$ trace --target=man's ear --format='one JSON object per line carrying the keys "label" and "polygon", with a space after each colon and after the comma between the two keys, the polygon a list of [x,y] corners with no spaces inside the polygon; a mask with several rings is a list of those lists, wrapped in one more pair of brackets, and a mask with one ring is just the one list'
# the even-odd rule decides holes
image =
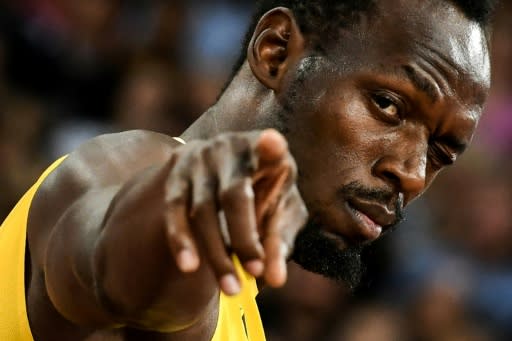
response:
{"label": "man's ear", "polygon": [[293,13],[287,8],[281,7],[277,7],[264,14],[259,21],[256,27],[251,40],[248,46],[247,57],[248,61],[253,73],[261,83],[270,89],[278,91],[284,75],[292,62],[297,60],[304,50],[304,38],[295,20]]}

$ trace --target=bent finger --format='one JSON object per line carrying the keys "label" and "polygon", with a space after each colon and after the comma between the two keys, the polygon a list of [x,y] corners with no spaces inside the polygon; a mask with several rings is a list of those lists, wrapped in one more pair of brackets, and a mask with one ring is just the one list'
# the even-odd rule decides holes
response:
{"label": "bent finger", "polygon": [[222,209],[225,215],[230,238],[232,251],[238,256],[245,269],[254,276],[259,277],[263,270],[263,263],[264,253],[257,227],[253,192],[250,178],[243,178],[233,179],[227,184],[223,184],[219,192]]}
{"label": "bent finger", "polygon": [[197,246],[191,232],[188,220],[188,212],[187,205],[189,198],[189,185],[186,180],[175,177],[173,181],[169,181],[171,188],[167,194],[166,201],[167,206],[165,212],[166,233],[171,253],[178,268],[183,272],[192,272],[198,269],[200,262]]}
{"label": "bent finger", "polygon": [[204,254],[218,280],[220,289],[228,295],[232,295],[237,294],[240,290],[240,284],[233,264],[228,253],[228,242],[223,236],[221,224],[219,220],[219,209],[216,198],[214,194],[217,190],[217,185],[211,170],[202,163],[197,165],[192,181],[192,197],[190,211],[190,216],[193,232],[201,246]]}

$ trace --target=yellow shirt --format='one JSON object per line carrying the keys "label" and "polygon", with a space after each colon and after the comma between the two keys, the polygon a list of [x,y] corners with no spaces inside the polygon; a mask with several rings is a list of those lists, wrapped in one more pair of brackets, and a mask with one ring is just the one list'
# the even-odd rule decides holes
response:
{"label": "yellow shirt", "polygon": [[221,292],[219,307],[219,315],[216,330],[212,341],[265,341],[264,333],[257,305],[255,299],[258,293],[256,282],[254,278],[243,270],[237,258],[233,257],[239,278],[241,279],[242,291],[238,295],[231,297],[225,295]]}
{"label": "yellow shirt", "polygon": [[0,227],[0,340],[5,341],[33,341],[26,310],[25,293],[25,255],[27,222],[30,205],[38,187],[51,171],[57,167],[64,158],[61,158],[51,165],[21,199]]}
{"label": "yellow shirt", "polygon": [[[38,188],[43,181],[60,163],[65,158],[61,158],[52,164],[21,199],[0,227],[0,341],[33,341],[27,314],[25,294],[25,255],[27,220],[31,202]],[[242,285],[242,292],[234,297],[228,297],[221,293],[220,297],[218,322],[212,341],[264,341],[265,338],[255,298],[258,292],[255,279],[243,271],[238,261],[235,258],[235,263]]]}

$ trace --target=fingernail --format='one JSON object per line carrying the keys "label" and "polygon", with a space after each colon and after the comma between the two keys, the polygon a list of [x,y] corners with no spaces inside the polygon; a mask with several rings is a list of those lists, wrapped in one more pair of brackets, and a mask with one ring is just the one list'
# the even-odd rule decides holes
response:
{"label": "fingernail", "polygon": [[280,246],[280,250],[281,257],[279,257],[276,264],[277,266],[275,270],[276,285],[281,287],[285,283],[287,275],[287,262],[286,260],[289,252],[289,248],[287,244],[283,242]]}
{"label": "fingernail", "polygon": [[281,258],[275,260],[268,265],[268,269],[265,274],[265,279],[266,283],[272,287],[281,287],[286,282],[287,273],[286,262]]}
{"label": "fingernail", "polygon": [[280,276],[279,279],[280,285],[284,285],[287,275],[287,267],[286,260],[283,258],[279,260],[279,272]]}
{"label": "fingernail", "polygon": [[227,275],[222,276],[220,280],[220,285],[225,294],[230,295],[235,295],[239,293],[241,289],[239,283],[237,279],[234,275],[230,274],[225,274]]}
{"label": "fingernail", "polygon": [[184,272],[189,272],[193,271],[197,268],[198,264],[198,260],[191,250],[187,249],[183,249],[178,253],[177,260],[178,265],[180,269]]}
{"label": "fingernail", "polygon": [[287,244],[283,242],[280,246],[280,252],[282,257],[286,259],[288,256],[290,250]]}
{"label": "fingernail", "polygon": [[244,267],[248,273],[255,277],[257,277],[261,276],[264,270],[264,262],[258,259],[253,259],[255,260],[251,260],[244,263]]}

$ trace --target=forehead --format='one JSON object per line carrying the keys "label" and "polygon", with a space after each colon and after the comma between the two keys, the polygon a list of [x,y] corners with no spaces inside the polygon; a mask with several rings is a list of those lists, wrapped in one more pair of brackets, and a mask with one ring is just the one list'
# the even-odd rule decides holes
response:
{"label": "forehead", "polygon": [[425,65],[434,70],[450,89],[468,105],[483,105],[490,85],[490,62],[487,40],[484,32],[478,24],[467,19],[461,11],[449,1],[435,0],[380,0],[374,13],[368,17],[364,17],[350,32],[342,32],[341,42],[334,43],[331,50],[336,56],[350,59],[362,68],[386,65],[394,68],[399,64],[416,64]]}

